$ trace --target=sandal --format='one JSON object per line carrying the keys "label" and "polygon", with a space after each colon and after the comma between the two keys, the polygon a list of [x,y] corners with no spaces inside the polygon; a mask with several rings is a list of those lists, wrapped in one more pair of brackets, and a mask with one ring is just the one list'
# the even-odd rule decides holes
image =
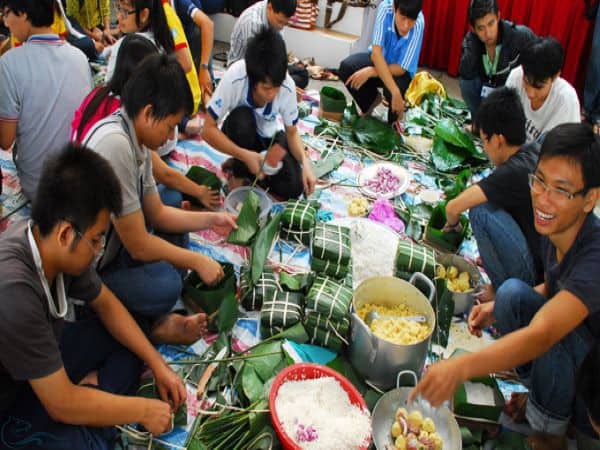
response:
{"label": "sandal", "polygon": [[323,71],[313,73],[311,74],[311,78],[315,80],[326,81],[339,81],[339,76],[336,75],[330,71],[326,70],[321,70]]}

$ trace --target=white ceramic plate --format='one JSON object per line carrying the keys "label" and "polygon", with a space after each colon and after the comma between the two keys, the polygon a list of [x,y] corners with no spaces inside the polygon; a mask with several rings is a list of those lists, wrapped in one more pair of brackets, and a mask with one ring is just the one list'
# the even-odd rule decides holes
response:
{"label": "white ceramic plate", "polygon": [[[400,195],[406,191],[410,183],[410,174],[405,168],[397,164],[388,162],[379,162],[370,165],[361,170],[357,179],[360,191],[365,195],[371,198],[385,198],[390,199]],[[367,182],[375,177],[379,168],[387,168],[399,178],[399,183],[398,188],[394,191],[386,193],[378,193],[367,186]]]}

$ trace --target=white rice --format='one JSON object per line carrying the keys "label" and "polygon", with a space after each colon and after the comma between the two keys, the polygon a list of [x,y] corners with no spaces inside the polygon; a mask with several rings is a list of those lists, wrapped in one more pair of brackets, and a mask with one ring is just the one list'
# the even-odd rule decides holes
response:
{"label": "white rice", "polygon": [[[354,450],[366,445],[366,441],[369,437],[371,432],[371,425],[369,413],[352,404],[346,392],[334,377],[323,377],[315,379],[284,382],[279,389],[275,404],[280,423],[287,434],[304,450]],[[300,424],[306,428],[312,427],[318,437],[310,442],[297,442],[296,437]]]}

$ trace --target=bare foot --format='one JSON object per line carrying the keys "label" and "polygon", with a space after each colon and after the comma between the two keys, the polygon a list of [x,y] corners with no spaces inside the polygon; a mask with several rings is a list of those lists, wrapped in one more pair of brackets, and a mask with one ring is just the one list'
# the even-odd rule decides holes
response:
{"label": "bare foot", "polygon": [[179,314],[171,313],[158,322],[152,331],[151,335],[152,341],[156,343],[173,344],[181,344],[190,345],[194,343],[204,336],[207,332],[207,317],[205,313],[200,313],[189,316],[184,316]]}
{"label": "bare foot", "polygon": [[480,291],[476,296],[480,303],[485,303],[493,301],[495,301],[495,290],[492,284],[486,284],[482,286]]}
{"label": "bare foot", "polygon": [[97,386],[99,385],[98,376],[98,371],[94,370],[89,373],[78,383],[80,386],[87,385]]}
{"label": "bare foot", "polygon": [[536,433],[528,438],[527,437],[527,441],[532,450],[567,450],[568,448],[567,440],[564,436],[560,436],[543,433]]}
{"label": "bare foot", "polygon": [[528,393],[524,392],[515,392],[511,394],[511,399],[505,404],[504,411],[515,423],[526,423],[526,410],[528,395]]}

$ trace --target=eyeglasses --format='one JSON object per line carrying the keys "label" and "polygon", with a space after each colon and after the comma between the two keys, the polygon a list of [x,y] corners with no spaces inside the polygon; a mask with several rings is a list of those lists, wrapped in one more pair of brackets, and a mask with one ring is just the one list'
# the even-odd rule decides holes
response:
{"label": "eyeglasses", "polygon": [[124,19],[127,19],[130,14],[133,14],[137,12],[137,9],[134,9],[128,10],[123,7],[119,5],[116,5],[116,9],[117,15],[121,15]]}
{"label": "eyeglasses", "polygon": [[79,231],[75,230],[76,235],[80,237],[83,241],[87,243],[87,244],[93,252],[97,259],[101,258],[104,253],[106,242],[106,237],[103,235],[99,238],[91,240],[86,237]]}
{"label": "eyeglasses", "polygon": [[547,193],[549,198],[554,201],[560,202],[561,201],[571,200],[575,197],[579,195],[583,195],[588,191],[585,188],[575,192],[571,192],[558,188],[552,187],[548,185],[533,173],[528,175],[530,190],[535,194],[540,194]]}

